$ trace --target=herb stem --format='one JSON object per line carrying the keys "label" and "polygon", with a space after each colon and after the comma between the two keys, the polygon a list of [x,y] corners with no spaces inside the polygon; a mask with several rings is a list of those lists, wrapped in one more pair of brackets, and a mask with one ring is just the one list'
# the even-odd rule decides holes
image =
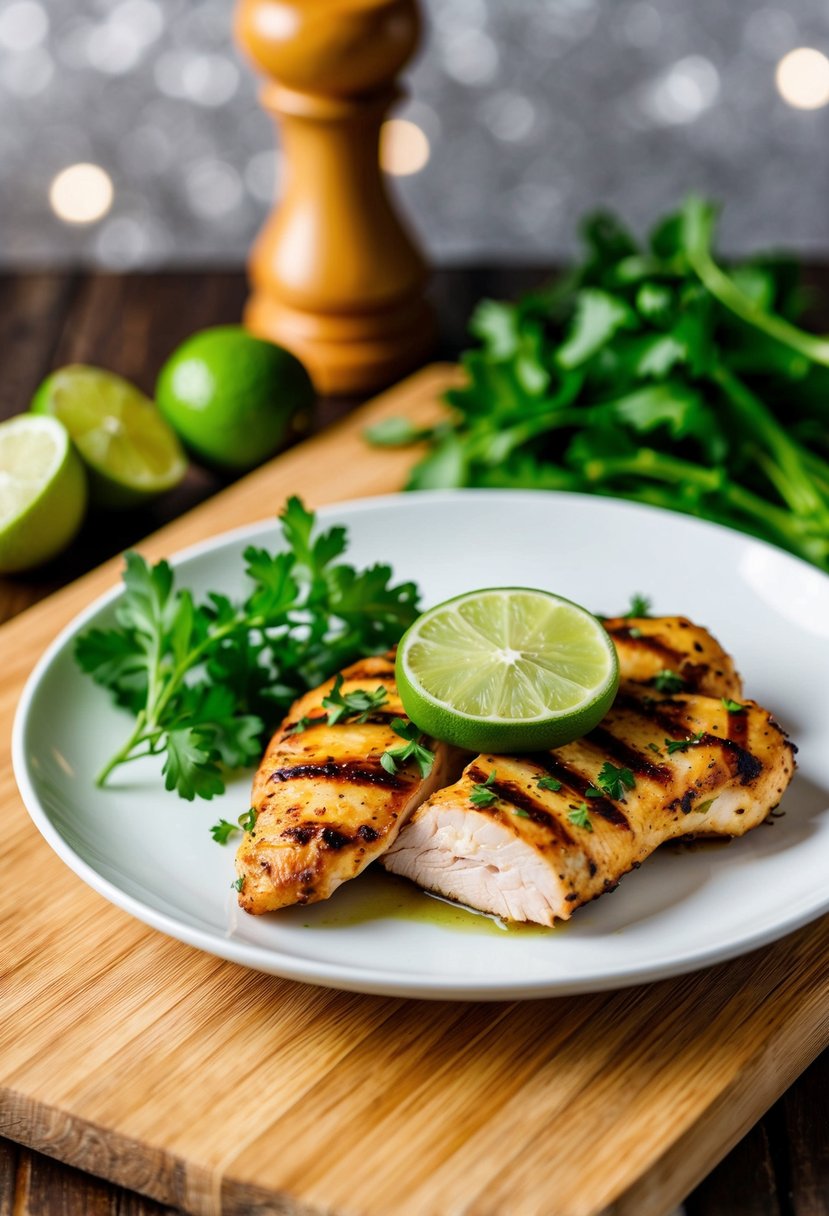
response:
{"label": "herb stem", "polygon": [[753,303],[714,260],[711,251],[712,210],[699,199],[690,199],[686,205],[684,213],[688,258],[692,268],[706,289],[724,307],[749,325],[818,364],[829,367],[829,340],[802,330],[776,314],[768,312]]}
{"label": "herb stem", "polygon": [[131,753],[146,737],[146,728],[147,724],[146,713],[142,710],[137,715],[134,729],[124,745],[108,762],[100,771],[96,777],[95,783],[98,788],[103,788],[114,769],[134,758]]}

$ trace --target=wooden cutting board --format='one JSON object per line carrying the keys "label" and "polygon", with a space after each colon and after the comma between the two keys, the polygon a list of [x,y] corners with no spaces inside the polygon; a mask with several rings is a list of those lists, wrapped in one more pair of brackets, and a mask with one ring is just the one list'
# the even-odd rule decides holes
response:
{"label": "wooden cutting board", "polygon": [[[32,827],[17,794],[8,754],[12,717],[24,680],[47,643],[75,614],[117,578],[119,562],[111,562],[21,615],[0,630],[0,941],[0,1134],[192,1213],[323,1216],[665,1216],[749,1128],[829,1041],[829,917],[736,962],[652,986],[575,998],[495,1005],[418,1002],[325,991],[243,970],[160,935],[112,907],[65,868]],[[314,505],[400,488],[413,453],[366,449],[359,435],[367,423],[401,412],[420,422],[436,415],[438,394],[458,374],[449,366],[428,368],[327,432],[294,449],[152,537],[141,549],[155,558],[218,532],[274,513],[292,491]]]}

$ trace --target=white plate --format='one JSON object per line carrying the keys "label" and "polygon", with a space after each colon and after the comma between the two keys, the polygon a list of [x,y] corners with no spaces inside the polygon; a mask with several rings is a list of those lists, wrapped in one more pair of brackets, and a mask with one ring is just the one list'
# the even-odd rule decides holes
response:
{"label": "white plate", "polygon": [[[709,627],[736,659],[749,694],[772,711],[800,746],[798,774],[783,803],[784,816],[729,844],[662,849],[613,893],[578,911],[567,928],[544,933],[468,933],[456,928],[384,916],[353,923],[355,908],[372,895],[370,877],[345,886],[330,902],[258,918],[239,913],[231,888],[234,847],[214,844],[208,828],[221,816],[233,821],[248,805],[249,780],[239,780],[219,800],[188,804],[163,791],[154,762],[140,761],[121,771],[113,788],[96,790],[92,775],[126,735],[130,722],[75,665],[71,649],[79,631],[109,621],[117,590],[100,599],[55,640],[34,671],[21,699],[14,730],[14,768],[23,797],[37,827],[63,860],[91,887],[143,921],[189,944],[250,967],[313,983],[367,992],[456,999],[506,999],[596,990],[658,979],[735,956],[778,937],[829,909],[829,578],[789,555],[727,529],[635,504],[568,494],[469,491],[396,496],[341,505],[320,512],[321,521],[346,524],[350,538],[349,559],[360,565],[389,559],[398,578],[417,580],[426,606],[470,589],[495,584],[546,587],[602,612],[623,611],[634,591],[649,594],[656,613],[684,613]],[[176,559],[179,580],[201,595],[214,588],[236,595],[242,591],[242,550],[249,542],[277,546],[277,527],[269,522],[213,539]]]}

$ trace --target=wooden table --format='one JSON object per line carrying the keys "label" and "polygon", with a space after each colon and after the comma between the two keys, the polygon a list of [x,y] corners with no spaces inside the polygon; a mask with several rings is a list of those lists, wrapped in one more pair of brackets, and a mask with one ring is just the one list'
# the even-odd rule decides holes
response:
{"label": "wooden table", "polygon": [[[95,275],[68,273],[0,276],[0,419],[25,409],[36,386],[50,368],[72,362],[92,362],[119,371],[150,392],[162,360],[186,336],[200,327],[237,320],[245,293],[244,279],[237,271],[159,275]],[[685,1201],[686,1216],[829,1216],[829,1053],[825,1053]],[[0,1139],[0,1216],[157,1216],[171,1210]],[[0,578],[0,623],[215,492],[223,483],[216,475],[193,467],[181,487],[149,507],[120,516],[98,517],[87,525],[70,552],[44,570],[15,580]],[[453,357],[463,344],[465,324],[473,304],[483,295],[511,296],[541,280],[544,271],[477,267],[439,272],[433,290],[441,324],[441,356]],[[350,402],[322,401],[314,425],[321,428],[349,408]],[[829,289],[829,273],[814,276]]]}

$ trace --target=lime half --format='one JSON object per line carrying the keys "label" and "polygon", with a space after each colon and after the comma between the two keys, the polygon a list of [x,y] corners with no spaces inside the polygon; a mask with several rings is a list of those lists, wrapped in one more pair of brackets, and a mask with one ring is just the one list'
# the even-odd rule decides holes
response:
{"label": "lime half", "polygon": [[178,439],[151,401],[132,384],[111,372],[83,365],[70,365],[50,375],[37,390],[31,406],[33,411],[58,418],[66,427],[90,473],[91,496],[100,506],[129,507],[166,491],[180,482],[187,468],[187,462]]}
{"label": "lime half", "polygon": [[444,603],[423,614],[404,635],[398,649],[396,670],[399,692],[407,715],[427,734],[468,750],[506,753],[549,749],[577,739],[595,727],[611,706],[618,687],[619,671],[615,646],[598,620],[589,611],[566,599],[544,591],[521,588],[496,588],[471,592]]}
{"label": "lime half", "polygon": [[67,546],[82,524],[87,498],[87,486],[83,467],[63,426],[53,419],[21,415],[0,424],[0,573],[8,573],[29,569],[46,561]]}

